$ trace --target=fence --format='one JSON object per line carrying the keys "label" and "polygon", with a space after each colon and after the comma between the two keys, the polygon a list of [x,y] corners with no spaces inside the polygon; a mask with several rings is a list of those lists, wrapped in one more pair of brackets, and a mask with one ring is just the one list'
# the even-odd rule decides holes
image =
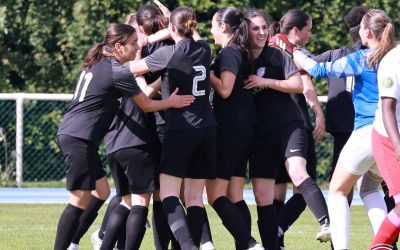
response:
{"label": "fence", "polygon": [[[72,98],[72,94],[28,94],[20,93],[6,94],[2,93],[0,99],[0,186],[9,183],[15,184],[19,187],[23,186],[23,182],[36,182],[62,180],[65,175],[63,166],[63,158],[56,144],[55,137],[60,122],[69,102]],[[319,180],[326,180],[330,167],[332,147],[332,137],[328,135],[323,142],[317,143],[318,175]],[[105,164],[104,144],[100,148],[100,154]],[[321,97],[320,100],[325,103],[327,97]]]}

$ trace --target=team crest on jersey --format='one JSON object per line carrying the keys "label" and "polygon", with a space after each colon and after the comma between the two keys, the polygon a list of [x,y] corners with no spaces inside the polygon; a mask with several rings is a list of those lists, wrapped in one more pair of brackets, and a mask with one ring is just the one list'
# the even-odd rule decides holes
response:
{"label": "team crest on jersey", "polygon": [[256,75],[262,77],[264,76],[266,68],[265,67],[261,67],[257,69]]}
{"label": "team crest on jersey", "polygon": [[384,79],[383,80],[381,84],[382,84],[382,87],[387,88],[391,88],[393,86],[394,82],[394,80],[392,78],[388,77]]}
{"label": "team crest on jersey", "polygon": [[378,244],[380,245],[376,245],[371,248],[371,250],[390,250],[394,248],[390,245],[384,244]]}
{"label": "team crest on jersey", "polygon": [[120,103],[122,103],[122,97],[121,97],[116,100]]}

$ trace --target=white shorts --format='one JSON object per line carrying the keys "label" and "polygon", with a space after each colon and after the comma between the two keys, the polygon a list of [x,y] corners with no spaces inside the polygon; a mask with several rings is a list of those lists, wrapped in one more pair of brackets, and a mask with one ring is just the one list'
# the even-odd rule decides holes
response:
{"label": "white shorts", "polygon": [[345,145],[342,150],[339,157],[338,164],[351,174],[360,176],[364,174],[369,171],[380,176],[372,151],[372,147],[371,136],[373,127],[372,124],[353,131],[350,137]]}

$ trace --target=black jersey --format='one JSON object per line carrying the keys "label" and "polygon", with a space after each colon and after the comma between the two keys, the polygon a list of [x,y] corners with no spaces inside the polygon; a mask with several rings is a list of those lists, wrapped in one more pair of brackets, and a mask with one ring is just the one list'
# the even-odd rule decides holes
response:
{"label": "black jersey", "polygon": [[185,95],[191,95],[195,96],[195,101],[189,106],[178,109],[171,108],[165,111],[165,115],[167,129],[185,129],[217,126],[209,102],[210,87],[209,82],[211,55],[210,47],[205,41],[195,41],[191,38],[186,38],[174,45],[169,46],[165,46],[159,49],[144,59],[151,72],[157,71],[166,68],[167,70],[161,86],[163,99],[167,98],[178,86],[179,90],[178,94]]}
{"label": "black jersey", "polygon": [[[313,124],[312,126],[310,115],[309,115],[307,103],[304,94],[291,93],[291,97],[295,102],[298,108],[304,122],[304,125],[305,127],[308,131],[313,130]],[[311,54],[308,50],[303,47],[299,46],[296,46],[301,52],[307,55],[311,55]]]}
{"label": "black jersey", "polygon": [[[159,124],[163,124],[165,123],[162,117],[162,111],[153,113],[146,113],[130,98],[122,98],[119,110],[112,123],[107,134],[104,138],[106,146],[106,154],[110,154],[120,149],[142,145],[154,142],[156,139],[156,117],[159,117]],[[168,44],[172,43],[167,41],[165,42],[161,42],[149,44],[142,48],[141,55],[143,58],[151,54],[158,49]],[[166,70],[160,70],[160,71],[145,73],[144,77],[147,83],[151,83],[155,81],[164,74]]]}
{"label": "black jersey", "polygon": [[[153,53],[160,48],[164,46],[173,45],[175,41],[171,40],[167,40],[158,42],[154,43],[151,43],[142,48],[141,55],[142,59]],[[154,72],[149,72],[144,75],[146,82],[149,84],[161,77],[163,78],[166,71],[166,69],[164,69]],[[154,115],[156,120],[156,125],[161,125],[165,124],[165,122],[164,118],[165,114],[163,110],[155,112],[154,111]],[[154,99],[158,100],[162,98],[157,96]]]}
{"label": "black jersey", "polygon": [[112,153],[120,149],[152,143],[158,138],[156,133],[155,120],[153,113],[146,113],[142,111],[138,105],[134,102],[132,98],[123,98],[119,109],[110,127],[108,132],[105,136],[104,139],[106,146],[106,154]]}
{"label": "black jersey", "polygon": [[306,99],[304,95],[304,94],[291,93],[290,95],[293,100],[296,104],[297,106],[303,121],[304,121],[304,127],[309,131],[314,129],[313,124],[312,126],[310,115],[308,111],[308,108]]}
{"label": "black jersey", "polygon": [[98,146],[108,129],[117,111],[119,104],[118,99],[123,96],[132,97],[142,92],[137,84],[135,79],[129,68],[121,64],[114,57],[107,57],[98,62],[90,68],[82,71],[76,87],[73,99],[64,116],[63,122],[59,128],[57,135],[67,135],[88,140]]}
{"label": "black jersey", "polygon": [[[258,135],[265,135],[292,122],[298,121],[303,122],[303,120],[296,104],[288,93],[281,92],[270,88],[258,88],[254,90],[254,95],[258,117],[258,127],[257,131]],[[288,78],[292,75],[298,72],[298,70],[292,59],[286,54],[275,48],[265,46],[261,54],[256,60],[255,74],[262,77],[280,80],[284,80]]]}
{"label": "black jersey", "polygon": [[236,45],[232,44],[221,50],[221,51],[215,59],[213,63],[212,69],[217,77],[220,78],[220,73],[226,70],[234,73],[236,77],[234,85],[231,94],[228,98],[224,99],[219,96],[217,92],[214,92],[213,105],[214,113],[218,123],[231,122],[235,120],[240,120],[252,124],[257,124],[257,116],[254,102],[251,91],[244,88],[244,81],[248,78],[244,74],[244,68],[247,67],[245,57],[241,49]]}

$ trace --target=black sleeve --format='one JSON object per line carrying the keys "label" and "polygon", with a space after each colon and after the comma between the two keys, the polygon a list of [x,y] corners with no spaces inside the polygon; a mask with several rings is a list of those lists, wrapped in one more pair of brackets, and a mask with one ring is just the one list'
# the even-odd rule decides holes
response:
{"label": "black sleeve", "polygon": [[287,79],[294,74],[299,72],[299,71],[292,58],[287,54],[278,50],[279,53],[275,53],[279,55],[281,59],[280,60],[281,64],[280,67],[283,71],[283,75],[285,76],[285,79]]}
{"label": "black sleeve", "polygon": [[173,55],[175,50],[175,45],[170,45],[172,46],[165,46],[157,50],[149,56],[145,57],[145,63],[152,73],[153,72],[159,71],[166,68]]}
{"label": "black sleeve", "polygon": [[118,62],[113,60],[112,63],[112,77],[114,86],[123,93],[123,95],[128,97],[135,96],[141,93],[142,92],[129,68],[124,65],[122,65]]}
{"label": "black sleeve", "polygon": [[235,47],[228,46],[222,50],[220,54],[220,58],[219,63],[220,61],[219,71],[220,73],[224,71],[229,71],[237,75],[239,71],[242,66],[243,60],[243,55],[240,49]]}

